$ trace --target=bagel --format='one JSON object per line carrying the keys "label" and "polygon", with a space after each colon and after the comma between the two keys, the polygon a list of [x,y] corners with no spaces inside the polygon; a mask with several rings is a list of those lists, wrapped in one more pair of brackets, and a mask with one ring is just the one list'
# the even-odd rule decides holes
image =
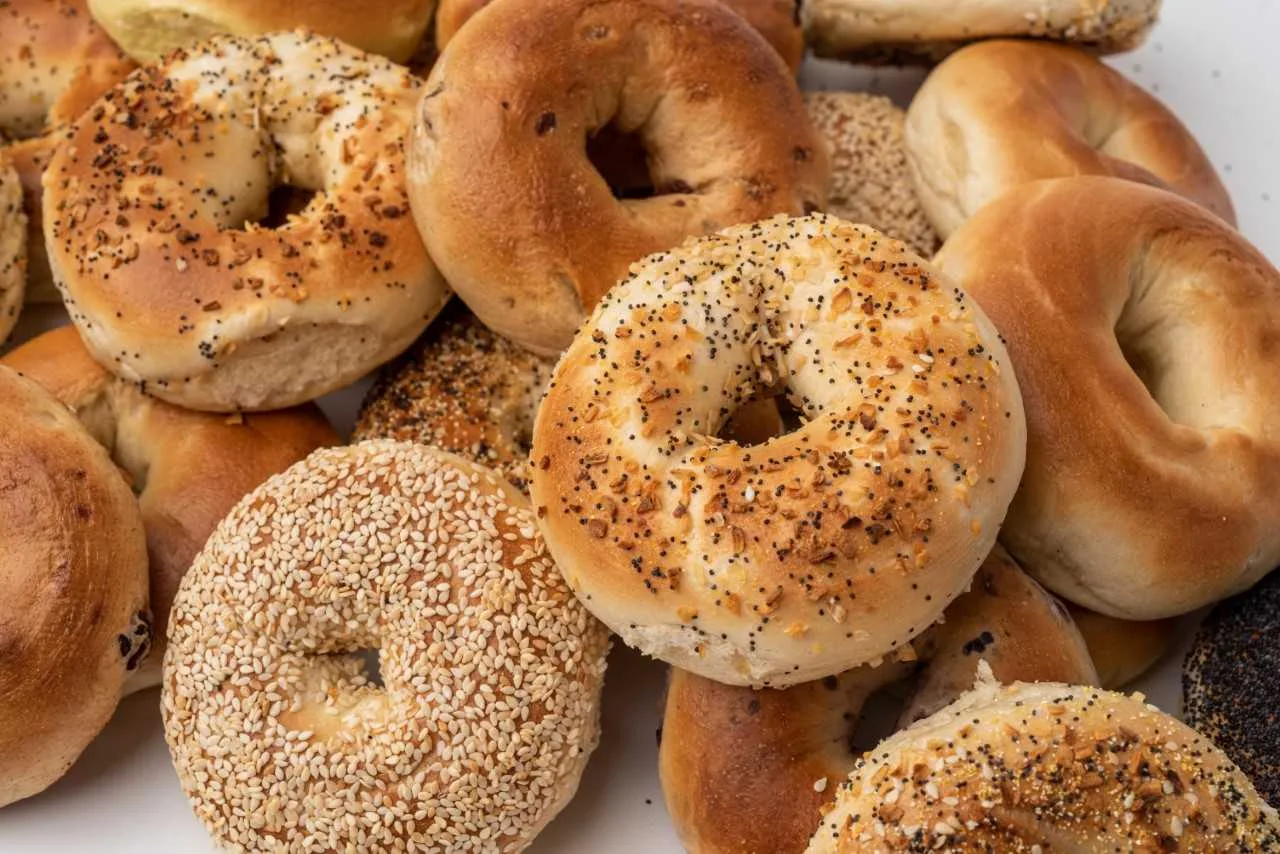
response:
{"label": "bagel", "polygon": [[[1025,438],[1018,387],[995,329],[965,294],[899,243],[864,227],[816,214],[731,228],[645,259],[604,299],[561,359],[535,422],[531,494],[549,550],[585,604],[628,644],[678,667],[727,684],[784,686],[838,673],[885,655],[921,632],[964,590],[991,548],[1022,469]],[[806,420],[796,431],[753,447],[714,439],[726,416],[763,389],[786,392]]]}
{"label": "bagel", "polygon": [[1180,622],[1176,619],[1145,621],[1121,620],[1069,604],[1068,609],[1085,642],[1099,675],[1098,685],[1109,690],[1126,686],[1148,671],[1169,652],[1177,638]]}
{"label": "bagel", "polygon": [[862,758],[809,844],[809,854],[947,850],[952,851],[1273,851],[1280,845],[1280,818],[1259,796],[1248,778],[1205,737],[1144,702],[1142,695],[1127,696],[1092,688],[1047,683],[1000,686],[987,680],[938,713],[887,739]]}
{"label": "bagel", "polygon": [[0,148],[0,344],[4,343],[15,325],[22,306],[26,285],[27,263],[27,218],[23,207],[21,186],[18,175],[6,158],[4,151]]}
{"label": "bagel", "polygon": [[[803,60],[805,49],[804,35],[800,25],[800,0],[723,0],[724,4],[740,15],[771,45],[793,72],[798,70]],[[435,45],[442,51],[460,27],[493,0],[440,0],[435,17]]]}
{"label": "bagel", "polygon": [[983,206],[1016,186],[1033,180],[1088,175],[1121,177],[1173,190],[1234,224],[1233,203],[1207,156],[1186,127],[1161,102],[1098,59],[1064,46],[997,40],[966,47],[936,68],[925,81],[907,111],[905,138],[910,167],[919,198],[933,226],[944,239]]}
{"label": "bagel", "polygon": [[[639,257],[674,246],[686,237],[784,212],[797,213],[821,208],[828,164],[822,144],[807,120],[797,86],[778,57],[744,21],[715,0],[530,0],[492,5],[453,38],[432,71],[417,115],[409,161],[413,213],[427,246],[450,285],[489,328],[538,353],[553,354],[565,348],[590,309]],[[654,197],[618,199],[586,154],[587,141],[605,132],[638,138],[645,149]],[[493,210],[503,210],[503,229],[492,228]]]}
{"label": "bagel", "polygon": [[[309,400],[349,383],[407,347],[449,296],[408,216],[403,149],[420,83],[405,69],[319,36],[288,32],[256,39],[217,37],[191,52],[177,50],[161,64],[142,69],[104,96],[77,122],[45,171],[45,229],[53,274],[83,339],[100,362],[164,400],[193,409],[223,411],[276,409]],[[257,226],[273,184],[317,191],[304,210],[276,229]]]}
{"label": "bagel", "polygon": [[13,142],[4,148],[21,178],[28,231],[26,237],[28,262],[26,296],[28,302],[60,302],[49,269],[42,230],[41,175],[56,145],[73,122],[97,97],[125,78],[135,65],[91,18],[85,0],[9,0],[0,7],[0,73],[0,145],[5,137]]}
{"label": "bagel", "polygon": [[1186,722],[1211,739],[1250,776],[1260,792],[1272,805],[1280,803],[1280,766],[1277,762],[1278,711],[1280,704],[1276,695],[1276,674],[1280,665],[1280,573],[1272,572],[1255,587],[1215,607],[1201,626],[1183,665],[1183,710]]}
{"label": "bagel", "polygon": [[127,675],[138,668],[149,647],[151,626],[147,606],[147,556],[142,524],[133,495],[104,451],[61,404],[36,384],[0,366],[0,758],[0,807],[36,794],[58,780],[113,715]]}
{"label": "bagel", "polygon": [[978,572],[971,590],[951,603],[943,621],[912,642],[909,656],[779,691],[727,686],[674,669],[671,675],[659,753],[659,771],[668,810],[687,851],[697,854],[781,854],[804,851],[839,783],[856,767],[851,741],[866,699],[885,686],[918,673],[917,686],[899,718],[902,727],[938,710],[972,687],[979,661],[986,661],[999,681],[1061,681],[1093,683],[1097,678],[1083,641],[1060,604],[997,549]]}
{"label": "bagel", "polygon": [[0,358],[0,363],[35,381],[71,409],[131,481],[137,495],[146,536],[150,578],[150,606],[154,619],[154,650],[128,680],[126,693],[158,685],[169,613],[181,579],[213,529],[242,497],[271,475],[281,471],[320,447],[342,443],[316,406],[287,411],[231,417],[187,411],[156,400],[102,368],[89,354],[73,327],[62,327],[33,339]]}
{"label": "bagel", "polygon": [[938,249],[940,242],[926,216],[914,189],[906,158],[903,137],[905,113],[886,97],[857,92],[811,92],[804,95],[807,112],[815,128],[828,144],[831,163],[831,180],[825,212],[846,220],[868,225],[906,243],[911,250],[927,258]]}
{"label": "bagel", "polygon": [[934,262],[973,296],[1000,330],[1017,370],[1028,415],[1027,467],[1000,538],[1020,564],[1050,589],[1086,608],[1128,620],[1152,620],[1183,614],[1242,590],[1280,563],[1280,381],[1273,370],[1273,342],[1280,340],[1280,273],[1229,225],[1196,205],[1163,190],[1111,178],[1083,177],[1030,184],[1013,190],[975,215],[946,244]]}
{"label": "bagel", "polygon": [[338,39],[355,47],[400,62],[408,59],[421,41],[435,10],[435,0],[363,0],[357,4],[344,0],[287,0],[272,2],[249,0],[88,0],[93,16],[131,56],[145,63],[156,62],[175,49],[188,47],[217,35],[254,36],[302,27]]}
{"label": "bagel", "polygon": [[1162,0],[974,0],[958,3],[953,0],[806,0],[801,8],[805,35],[817,56],[861,62],[900,63],[936,62],[968,42],[1003,37],[1015,37],[1068,42],[1103,54],[1132,50],[1143,42],[1156,21]]}
{"label": "bagel", "polygon": [[[575,599],[546,553],[525,500],[497,475],[454,456],[419,445],[381,441],[317,452],[254,491],[219,526],[183,580],[171,619],[162,703],[166,736],[180,781],[198,816],[221,845],[240,850],[345,850],[520,851],[569,800],[599,735],[599,701],[609,643],[607,633]],[[382,686],[370,684],[357,650],[378,648]]]}

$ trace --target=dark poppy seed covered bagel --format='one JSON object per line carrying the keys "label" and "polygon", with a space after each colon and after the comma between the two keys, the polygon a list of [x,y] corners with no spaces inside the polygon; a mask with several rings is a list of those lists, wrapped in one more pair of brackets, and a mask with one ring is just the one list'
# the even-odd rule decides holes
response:
{"label": "dark poppy seed covered bagel", "polygon": [[[410,183],[414,216],[430,251],[450,285],[489,328],[539,353],[557,353],[567,346],[587,313],[634,261],[699,234],[781,213],[799,214],[822,208],[828,167],[825,150],[809,122],[795,81],[775,51],[740,17],[715,0],[530,0],[489,5],[452,39],[431,72],[417,115],[410,156]],[[646,154],[652,197],[619,199],[587,154],[587,142],[605,133],[638,138]],[[492,225],[499,210],[503,226]]]}
{"label": "dark poppy seed covered bagel", "polygon": [[[821,678],[875,660],[920,634],[962,592],[991,548],[1023,467],[1025,430],[1018,388],[1002,343],[981,310],[957,287],[895,239],[822,215],[802,218],[779,217],[687,242],[644,260],[605,298],[561,359],[535,423],[531,493],[549,550],[585,604],[629,644],[679,667],[729,684],[784,685]],[[764,390],[785,392],[803,417],[800,429],[753,447],[715,439],[726,417]]]}
{"label": "dark poppy seed covered bagel", "polygon": [[[184,579],[171,617],[162,704],[166,735],[182,786],[200,819],[222,846],[249,851],[363,851],[517,852],[570,800],[599,733],[599,702],[608,645],[607,631],[576,600],[547,554],[525,499],[495,473],[424,445],[377,441],[316,452],[247,496],[220,525]],[[369,681],[359,650],[378,649],[381,685]]]}
{"label": "dark poppy seed covered bagel", "polygon": [[[125,379],[145,384],[150,393],[188,408],[220,411],[273,409],[303,402],[349,383],[407,347],[442,306],[449,293],[428,257],[409,214],[403,149],[421,83],[405,69],[335,41],[303,33],[283,33],[255,39],[220,37],[140,70],[102,97],[78,121],[44,173],[45,229],[52,270],[74,320],[95,357]],[[276,228],[259,226],[273,188],[281,184],[316,192],[304,209]]]}

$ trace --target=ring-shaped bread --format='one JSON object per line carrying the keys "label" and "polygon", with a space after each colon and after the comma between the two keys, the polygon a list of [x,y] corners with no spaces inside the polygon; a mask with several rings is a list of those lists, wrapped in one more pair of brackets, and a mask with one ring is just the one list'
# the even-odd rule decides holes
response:
{"label": "ring-shaped bread", "polygon": [[993,41],[970,46],[950,57],[930,74],[908,108],[905,137],[909,161],[918,194],[933,225],[944,239],[980,208],[1015,186],[1034,180],[1085,175],[1108,175],[1167,187],[1234,223],[1231,199],[1205,152],[1182,122],[1156,98],[1095,57],[1068,47],[1017,41]]}
{"label": "ring-shaped bread", "polygon": [[[448,293],[418,236],[408,209],[404,148],[421,82],[399,66],[328,39],[304,33],[282,33],[255,39],[219,37],[140,70],[95,103],[75,125],[45,171],[45,229],[52,270],[73,318],[96,359],[165,400],[190,408],[220,411],[273,409],[304,402],[349,383],[408,346],[444,303]],[[258,227],[272,189],[281,184],[316,192],[304,209],[276,228]]]}
{"label": "ring-shaped bread", "polygon": [[[808,121],[796,83],[774,50],[740,17],[715,0],[528,0],[491,5],[455,35],[431,72],[417,116],[410,158],[413,212],[427,246],[450,285],[488,327],[533,351],[548,354],[562,351],[592,306],[643,256],[675,246],[687,237],[781,213],[799,214],[822,208],[828,165],[824,147]],[[639,138],[655,195],[645,198],[618,198],[588,155],[587,142],[608,133]],[[493,228],[494,210],[502,210],[502,228]]]}
{"label": "ring-shaped bread", "polygon": [[[251,850],[511,852],[521,851],[570,799],[599,736],[599,704],[609,640],[606,631],[575,598],[546,552],[526,501],[496,473],[423,445],[376,441],[318,451],[249,494],[220,525],[184,578],[171,619],[162,703],[166,736],[182,786],[207,829],[226,847]],[[381,684],[371,682],[358,651],[377,649]]]}
{"label": "ring-shaped bread", "polygon": [[1247,588],[1280,563],[1280,393],[1280,372],[1271,370],[1280,336],[1280,273],[1233,228],[1197,205],[1164,190],[1113,178],[1081,177],[1022,185],[982,210],[951,237],[934,262],[972,295],[1000,330],[1018,374],[1027,413],[1028,443],[1025,473],[1000,538],[1022,567],[1048,587],[1076,604],[1123,619],[1150,620],[1186,613]]}
{"label": "ring-shaped bread", "polygon": [[661,734],[659,768],[666,805],[686,850],[695,854],[782,854],[803,851],[840,784],[854,770],[859,752],[853,741],[867,701],[882,688],[914,677],[914,686],[899,717],[898,726],[907,726],[949,704],[973,685],[980,662],[985,661],[999,682],[1041,681],[1095,684],[1098,678],[1080,634],[1061,605],[997,548],[976,574],[972,588],[947,607],[944,620],[921,635],[897,659],[782,690],[727,686],[674,668],[671,673]]}
{"label": "ring-shaped bread", "polygon": [[[1025,437],[1018,387],[1001,341],[980,309],[957,285],[897,242],[870,229],[818,215],[800,218],[781,217],[725,230],[644,259],[609,293],[560,360],[534,427],[531,494],[549,549],[586,605],[630,645],[674,665],[725,683],[780,686],[829,676],[881,657],[929,627],[965,588],[990,549],[1022,471]],[[753,447],[716,439],[724,420],[762,390],[785,391],[805,421],[797,430]]]}

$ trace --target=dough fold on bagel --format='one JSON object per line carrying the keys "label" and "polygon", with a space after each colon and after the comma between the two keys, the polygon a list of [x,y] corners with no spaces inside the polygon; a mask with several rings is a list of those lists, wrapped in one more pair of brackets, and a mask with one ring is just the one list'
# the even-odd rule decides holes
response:
{"label": "dough fold on bagel", "polygon": [[319,409],[312,405],[279,412],[228,416],[184,410],[153,398],[101,367],[87,351],[73,326],[51,331],[27,342],[0,358],[0,363],[39,383],[72,411],[129,478],[137,498],[146,535],[150,582],[150,607],[154,620],[153,649],[126,683],[126,693],[158,685],[170,610],[180,581],[214,528],[239,500],[266,479],[307,456],[318,447],[342,443]]}
{"label": "dough fold on bagel", "polygon": [[943,710],[882,742],[863,757],[810,842],[808,854],[886,854],[893,851],[1167,851],[1262,852],[1280,848],[1280,817],[1263,801],[1248,778],[1204,736],[1146,703],[1140,695],[1127,696],[1087,687],[1021,683],[1005,687],[986,680]]}
{"label": "dough fold on bagel", "polygon": [[[496,473],[422,445],[377,441],[316,452],[247,496],[218,527],[183,580],[171,619],[162,704],[167,739],[179,779],[197,814],[222,847],[249,850],[513,852],[521,851],[570,799],[599,736],[599,702],[609,642],[607,632],[574,597],[546,552],[527,502]],[[371,683],[359,651],[377,649],[381,684]]]}
{"label": "dough fold on bagel", "polygon": [[0,346],[12,331],[22,307],[26,286],[27,264],[27,219],[23,205],[21,184],[17,173],[8,159],[4,150],[0,148]]}
{"label": "dough fold on bagel", "polygon": [[3,153],[9,156],[20,177],[27,224],[27,302],[60,302],[49,270],[42,227],[41,175],[54,149],[74,120],[101,94],[125,78],[136,66],[91,18],[85,0],[8,0],[0,9],[0,139]]}
{"label": "dough fold on bagel", "polygon": [[[304,33],[283,33],[255,39],[220,37],[140,70],[95,103],[78,121],[44,173],[45,229],[53,273],[82,336],[98,361],[157,396],[188,408],[219,411],[275,409],[313,399],[354,380],[407,347],[442,306],[449,293],[417,235],[408,206],[403,148],[421,83],[405,69],[327,38]],[[258,226],[274,186],[316,191],[304,209],[276,228]]]}
{"label": "dough fold on bagel", "polygon": [[801,7],[805,35],[817,56],[864,62],[936,62],[969,42],[1003,37],[1063,41],[1106,54],[1138,48],[1156,21],[1162,0],[962,0],[805,0]]}
{"label": "dough fold on bagel", "polygon": [[139,666],[151,643],[151,623],[147,608],[147,555],[142,523],[133,495],[105,452],[63,405],[35,383],[0,365],[0,807],[38,793],[59,779],[107,722],[117,706],[126,677]]}
{"label": "dough fold on bagel", "polygon": [[948,241],[934,262],[973,296],[1000,330],[1017,370],[1027,413],[1027,468],[1000,539],[1024,568],[1053,591],[1087,608],[1127,620],[1152,620],[1186,613],[1246,588],[1280,563],[1280,444],[1280,374],[1269,370],[1280,335],[1280,273],[1230,226],[1203,209],[1166,191],[1112,178],[1083,177],[1023,185],[982,210]]}
{"label": "dough fold on bagel", "polygon": [[1060,604],[997,548],[975,576],[973,587],[948,607],[944,620],[913,641],[908,655],[784,690],[730,687],[673,668],[668,692],[659,755],[660,776],[668,808],[685,849],[696,854],[784,854],[803,851],[840,784],[856,766],[854,735],[869,697],[894,683],[916,677],[898,723],[904,727],[948,704],[972,686],[981,660],[1001,682],[1042,681],[1093,684],[1097,677],[1082,639]]}
{"label": "dough fold on bagel", "polygon": [[175,49],[189,47],[218,35],[255,36],[273,32],[305,28],[399,62],[408,59],[421,41],[435,11],[436,0],[242,0],[88,0],[94,17],[128,53],[143,63],[156,62]]}
{"label": "dough fold on bagel", "polygon": [[[1022,469],[1025,438],[1017,383],[995,329],[962,290],[896,241],[867,228],[820,215],[734,227],[644,259],[606,297],[561,359],[535,423],[531,493],[550,552],[584,603],[630,645],[679,667],[729,684],[787,685],[837,673],[885,655],[924,630],[966,586],[992,546]],[[805,422],[796,431],[752,447],[715,439],[726,417],[763,390],[787,394]]]}
{"label": "dough fold on bagel", "polygon": [[[653,252],[671,248],[689,236],[782,213],[799,214],[822,208],[828,171],[826,152],[809,122],[796,83],[774,51],[740,17],[715,0],[530,0],[492,5],[455,36],[431,72],[419,107],[409,156],[413,213],[429,250],[451,286],[489,328],[538,353],[560,353],[598,299],[626,273],[629,264]],[[644,198],[618,198],[587,154],[588,141],[609,135],[640,140],[654,194]],[[502,228],[493,228],[494,210],[502,210]]]}
{"label": "dough fold on bagel", "polygon": [[909,106],[905,136],[909,162],[919,197],[934,227],[944,239],[983,206],[1014,187],[1033,180],[1088,175],[1113,176],[1169,188],[1234,224],[1233,205],[1209,158],[1183,123],[1160,101],[1093,56],[1067,47],[1014,41],[993,41],[973,45],[949,58],[931,73]]}

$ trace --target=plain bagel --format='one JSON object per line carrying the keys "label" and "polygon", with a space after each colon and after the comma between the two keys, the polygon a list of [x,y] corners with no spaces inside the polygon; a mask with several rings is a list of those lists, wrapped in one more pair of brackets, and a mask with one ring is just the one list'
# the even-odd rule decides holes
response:
{"label": "plain bagel", "polygon": [[977,210],[1010,189],[1033,180],[1084,175],[1108,175],[1166,187],[1198,203],[1234,224],[1233,205],[1210,160],[1187,128],[1159,100],[1093,56],[1063,46],[999,40],[973,45],[947,59],[930,74],[908,108],[905,137],[909,161],[919,197],[932,223],[944,240]]}
{"label": "plain bagel", "polygon": [[[403,146],[421,84],[407,70],[325,38],[297,32],[254,39],[215,38],[192,52],[176,51],[161,64],[145,67],[103,97],[79,120],[45,172],[45,228],[51,266],[73,320],[94,356],[123,378],[145,384],[147,392],[188,408],[220,411],[276,409],[312,399],[351,382],[410,345],[449,296],[415,230],[408,207]],[[257,226],[274,186],[282,184],[316,191],[304,210],[274,229]]]}
{"label": "plain bagel", "polygon": [[888,685],[914,677],[915,686],[899,718],[899,726],[906,726],[948,704],[973,685],[980,661],[985,661],[998,681],[1061,681],[1093,685],[1097,678],[1083,641],[1061,605],[997,549],[978,572],[971,590],[954,601],[939,624],[924,633],[897,659],[782,690],[726,686],[674,668],[671,673],[660,744],[659,770],[666,803],[682,842],[690,854],[793,854],[804,850],[837,790],[856,765],[855,731],[868,698]]}
{"label": "plain bagel", "polygon": [[1051,589],[1086,608],[1125,619],[1151,620],[1185,613],[1247,588],[1280,562],[1280,376],[1272,367],[1280,334],[1280,272],[1223,220],[1170,192],[1114,178],[1083,177],[1023,185],[980,211],[949,240],[934,262],[976,299],[1001,332],[1017,370],[1028,417],[1027,468],[1000,539],[1024,568]]}
{"label": "plain bagel", "polygon": [[268,477],[302,459],[318,447],[341,443],[319,409],[311,405],[287,411],[227,416],[185,410],[154,399],[100,366],[89,354],[73,327],[67,326],[41,335],[0,358],[0,363],[37,382],[69,408],[130,479],[136,494],[146,535],[150,582],[150,608],[154,618],[153,650],[130,676],[125,693],[159,684],[169,613],[181,579],[213,529],[238,501]]}
{"label": "plain bagel", "polygon": [[[780,686],[829,676],[881,657],[926,629],[965,588],[989,552],[1022,470],[1025,436],[1017,384],[995,329],[959,288],[897,242],[867,228],[820,215],[801,218],[779,217],[700,238],[640,261],[599,306],[561,359],[535,423],[531,493],[548,547],[585,604],[630,645],[681,668],[730,684]],[[805,420],[797,430],[752,447],[716,438],[727,416],[764,390],[787,394]]]}
{"label": "plain bagel", "polygon": [[0,366],[0,758],[0,806],[34,795],[61,777],[114,713],[127,675],[138,668],[150,645],[151,628],[147,605],[147,555],[142,523],[133,495],[105,452],[68,410],[40,386]]}
{"label": "plain bagel", "polygon": [[934,62],[969,42],[997,38],[1024,38],[1067,42],[1104,53],[1130,50],[1140,45],[1156,21],[1162,0],[962,0],[805,0],[801,7],[806,37],[818,56],[865,62]]}
{"label": "plain bagel", "polygon": [[[678,244],[686,237],[780,213],[802,213],[822,207],[828,164],[821,141],[809,125],[797,86],[780,58],[746,22],[716,0],[528,0],[493,4],[452,39],[428,78],[414,130],[409,169],[413,212],[428,248],[451,286],[489,328],[538,353],[557,353],[567,346],[585,315],[635,260]],[[638,137],[647,153],[653,197],[619,199],[587,155],[587,141],[602,132]],[[494,228],[493,211],[503,211],[502,228]]]}

